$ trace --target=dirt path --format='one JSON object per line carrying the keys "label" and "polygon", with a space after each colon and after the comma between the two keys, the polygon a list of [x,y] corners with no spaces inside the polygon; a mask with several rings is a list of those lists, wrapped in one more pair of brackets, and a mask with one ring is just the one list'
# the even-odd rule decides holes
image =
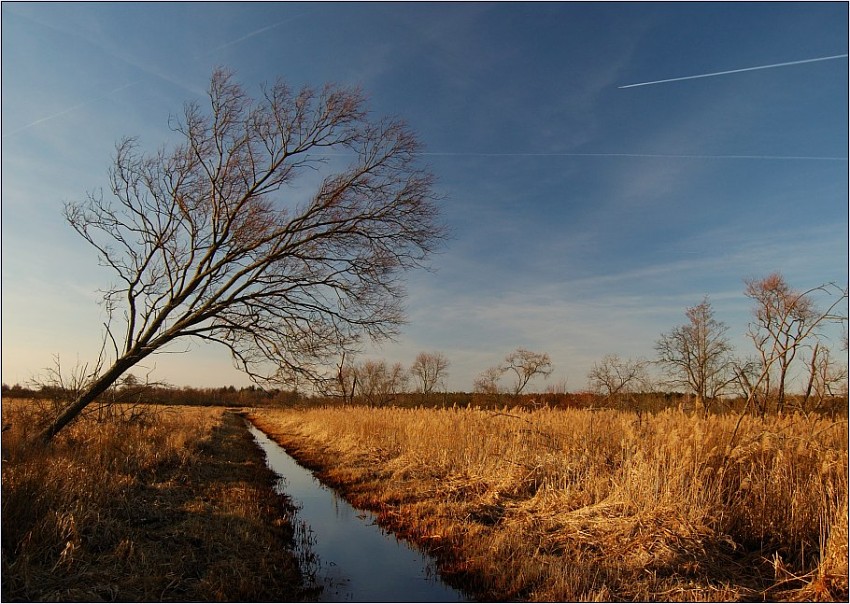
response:
{"label": "dirt path", "polygon": [[[42,458],[19,461],[4,468],[2,586],[2,601],[295,601],[311,599],[303,587],[294,546],[291,503],[271,489],[277,476],[266,466],[263,452],[257,447],[240,414],[221,410],[197,439],[187,437],[181,411],[171,423],[162,423],[152,432],[93,427],[78,432],[90,439],[101,436],[105,445],[57,445]],[[144,456],[153,461],[134,471],[126,470],[127,462]]]}
{"label": "dirt path", "polygon": [[275,494],[270,487],[277,478],[266,466],[263,454],[247,431],[243,418],[235,413],[225,411],[221,425],[214,430],[209,441],[201,447],[199,462],[191,467],[184,484],[171,487],[173,494],[166,494],[163,498],[181,506],[171,505],[165,515],[165,521],[147,532],[147,538],[169,549],[176,566],[168,570],[174,576],[161,595],[162,599],[176,600],[213,597],[217,600],[266,601],[295,600],[301,599],[299,570],[293,551],[293,531],[290,521],[294,511],[284,497]]}

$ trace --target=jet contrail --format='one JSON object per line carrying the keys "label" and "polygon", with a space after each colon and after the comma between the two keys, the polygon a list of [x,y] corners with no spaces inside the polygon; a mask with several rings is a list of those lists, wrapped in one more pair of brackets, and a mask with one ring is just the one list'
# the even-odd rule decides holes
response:
{"label": "jet contrail", "polygon": [[239,43],[243,41],[266,32],[279,26],[292,21],[302,16],[303,15],[295,15],[291,17],[272,24],[246,34],[236,39],[227,42],[221,45],[207,51],[203,56],[207,56],[225,48]]}
{"label": "jet contrail", "polygon": [[792,160],[815,161],[848,161],[848,157],[832,156],[801,156],[779,155],[709,154],[663,154],[641,153],[577,153],[543,152],[537,153],[531,152],[525,153],[519,152],[515,153],[481,152],[422,152],[415,154],[421,156],[455,156],[460,157],[464,156],[479,157],[568,157],[613,158],[649,158],[672,159],[719,159],[748,160]]}
{"label": "jet contrail", "polygon": [[102,95],[87,100],[50,115],[38,119],[16,129],[10,132],[3,132],[2,139],[19,133],[41,123],[54,119],[81,108],[106,98],[115,93],[138,84],[140,80],[126,84],[112,90]]}
{"label": "jet contrail", "polygon": [[711,77],[736,73],[774,68],[844,58],[848,58],[848,54],[837,55],[794,61],[731,70],[695,75],[665,79],[631,84],[617,87],[623,89],[686,80]]}

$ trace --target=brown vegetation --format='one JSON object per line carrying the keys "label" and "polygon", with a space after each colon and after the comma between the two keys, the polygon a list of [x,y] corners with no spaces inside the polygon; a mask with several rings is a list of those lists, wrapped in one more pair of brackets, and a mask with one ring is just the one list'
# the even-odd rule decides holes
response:
{"label": "brown vegetation", "polygon": [[354,504],[376,510],[382,523],[426,546],[439,560],[443,576],[485,599],[574,600],[827,600],[848,598],[847,505],[848,440],[846,422],[798,415],[755,417],[728,415],[696,415],[670,409],[647,417],[617,410],[574,410],[386,409],[339,407],[307,410],[257,410],[252,419],[330,483],[343,490]]}
{"label": "brown vegetation", "polygon": [[94,416],[78,419],[47,448],[28,444],[37,430],[36,405],[31,401],[3,399],[2,534],[2,601],[149,601],[292,600],[300,597],[300,576],[292,547],[291,507],[270,488],[274,477],[239,417],[220,408],[180,408],[134,409],[134,420],[96,422]]}

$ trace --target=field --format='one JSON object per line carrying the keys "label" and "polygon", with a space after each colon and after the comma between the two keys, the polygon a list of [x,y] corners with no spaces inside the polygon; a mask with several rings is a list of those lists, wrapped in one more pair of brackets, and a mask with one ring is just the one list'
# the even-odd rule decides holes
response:
{"label": "field", "polygon": [[[376,511],[382,524],[420,544],[437,558],[443,577],[479,599],[561,601],[590,600],[707,601],[764,600],[846,600],[848,596],[848,422],[796,415],[738,418],[735,414],[703,416],[672,409],[642,416],[620,410],[321,407],[300,409],[253,409],[251,419],[355,504]],[[29,400],[3,399],[2,534],[2,600],[271,601],[311,599],[300,575],[290,503],[270,489],[273,478],[238,415],[221,407],[142,406],[121,417],[84,417],[62,432],[49,448],[27,445],[37,423],[38,405]]]}
{"label": "field", "polygon": [[342,491],[354,504],[376,511],[383,524],[423,545],[437,557],[444,577],[486,600],[516,599],[545,601],[610,600],[710,601],[755,600],[846,600],[848,596],[848,447],[847,422],[795,415],[760,418],[719,415],[704,417],[675,410],[642,416],[615,410],[545,410],[409,409],[349,407],[296,410],[256,410],[251,418],[300,460]]}
{"label": "field", "polygon": [[300,598],[300,573],[292,545],[291,507],[270,489],[273,477],[239,416],[219,408],[159,407],[132,409],[134,414],[110,419],[82,418],[64,430],[47,450],[25,444],[35,429],[38,407],[33,401],[3,399],[2,532],[2,601],[264,601],[290,600]]}

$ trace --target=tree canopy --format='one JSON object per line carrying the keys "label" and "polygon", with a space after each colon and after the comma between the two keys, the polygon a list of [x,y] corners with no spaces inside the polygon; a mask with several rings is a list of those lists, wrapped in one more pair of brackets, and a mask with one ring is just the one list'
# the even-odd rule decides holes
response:
{"label": "tree canopy", "polygon": [[[379,340],[395,334],[404,319],[402,273],[423,264],[443,236],[432,174],[418,164],[419,141],[403,121],[370,118],[363,95],[358,90],[331,85],[294,91],[281,81],[263,88],[259,100],[252,99],[229,71],[220,68],[212,74],[207,108],[191,101],[170,124],[181,140],[172,147],[146,154],[132,137],[120,141],[109,176],[109,196],[91,193],[84,201],[66,204],[65,215],[71,226],[98,251],[101,263],[112,269],[116,283],[103,294],[108,316],[104,351],[82,394],[43,434],[47,440],[132,366],[178,339],[192,338],[225,345],[238,367],[257,381],[325,380],[325,366],[343,350],[355,348],[365,337]],[[312,196],[304,193],[301,177],[322,177]],[[349,161],[345,168],[328,170],[341,160]]]}

